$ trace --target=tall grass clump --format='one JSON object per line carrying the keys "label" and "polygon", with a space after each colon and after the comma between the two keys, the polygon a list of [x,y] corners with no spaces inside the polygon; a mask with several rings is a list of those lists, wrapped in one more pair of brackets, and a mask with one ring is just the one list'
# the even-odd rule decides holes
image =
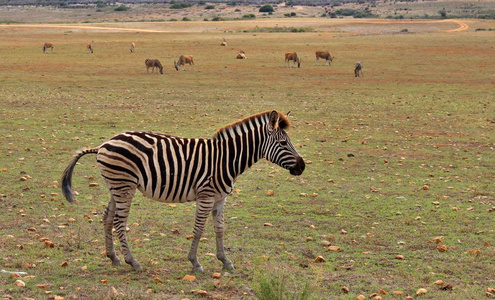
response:
{"label": "tall grass clump", "polygon": [[306,300],[310,299],[310,293],[309,284],[306,282],[303,288],[300,292],[297,291],[291,292],[292,288],[287,285],[286,280],[283,276],[267,278],[265,274],[261,274],[258,278],[258,287],[255,292],[256,299],[261,300]]}

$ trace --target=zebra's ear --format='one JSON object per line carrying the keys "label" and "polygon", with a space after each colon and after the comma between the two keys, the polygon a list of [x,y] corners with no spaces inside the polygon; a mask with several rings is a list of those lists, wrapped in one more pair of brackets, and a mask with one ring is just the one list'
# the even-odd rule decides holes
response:
{"label": "zebra's ear", "polygon": [[273,129],[274,130],[278,128],[279,124],[279,119],[280,117],[277,111],[273,110],[270,114],[269,119],[271,129]]}

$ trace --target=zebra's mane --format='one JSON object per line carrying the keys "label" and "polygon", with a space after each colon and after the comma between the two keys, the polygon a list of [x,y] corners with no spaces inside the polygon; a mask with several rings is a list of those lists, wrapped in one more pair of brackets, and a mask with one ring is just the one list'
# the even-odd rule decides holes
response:
{"label": "zebra's mane", "polygon": [[[254,119],[257,119],[259,124],[267,124],[269,121],[269,116],[272,111],[267,111],[249,116],[217,130],[216,134],[213,137],[213,139],[216,139],[223,135],[227,131],[233,129],[245,123],[252,121],[252,124],[256,124]],[[285,130],[290,127],[290,122],[287,116],[277,111],[279,118],[279,127]]]}

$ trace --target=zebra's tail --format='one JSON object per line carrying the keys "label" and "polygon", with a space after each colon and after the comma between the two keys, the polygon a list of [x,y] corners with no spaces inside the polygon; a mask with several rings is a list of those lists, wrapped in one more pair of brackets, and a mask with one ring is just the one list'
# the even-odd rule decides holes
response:
{"label": "zebra's tail", "polygon": [[83,156],[87,154],[92,153],[97,154],[99,147],[94,148],[86,148],[78,150],[72,159],[70,163],[64,171],[62,177],[62,184],[61,188],[64,195],[68,202],[72,203],[74,201],[72,189],[72,177],[73,171],[78,160]]}

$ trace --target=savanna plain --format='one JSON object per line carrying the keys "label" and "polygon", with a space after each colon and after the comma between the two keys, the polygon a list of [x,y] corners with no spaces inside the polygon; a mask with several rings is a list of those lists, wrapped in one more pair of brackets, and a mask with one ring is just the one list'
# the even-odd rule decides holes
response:
{"label": "savanna plain", "polygon": [[[184,299],[269,299],[271,293],[284,295],[278,299],[351,299],[375,294],[387,299],[481,299],[493,296],[495,247],[494,226],[495,210],[495,89],[494,33],[485,29],[495,28],[495,22],[472,20],[420,21],[341,20],[299,18],[224,22],[177,22],[29,25],[19,24],[1,25],[0,70],[0,266],[3,270],[28,272],[20,278],[0,273],[0,293],[8,299]],[[157,203],[136,194],[128,223],[128,238],[135,257],[142,263],[145,271],[135,273],[130,266],[113,267],[104,254],[102,213],[110,197],[98,173],[94,156],[83,157],[75,170],[73,186],[76,191],[76,204],[67,203],[60,192],[60,175],[77,149],[97,145],[124,130],[147,130],[187,137],[210,138],[217,129],[253,114],[272,109],[291,113],[289,135],[306,163],[306,170],[299,178],[264,160],[240,176],[226,206],[225,249],[236,270],[226,271],[215,257],[215,236],[209,219],[198,253],[205,272],[193,274],[187,257],[194,220],[194,203],[176,204]],[[196,68],[176,71],[172,64],[182,54],[194,54]],[[164,75],[147,73],[144,62],[147,57],[159,59],[164,67]],[[301,68],[284,66],[284,52],[296,51],[302,59]],[[314,50],[328,50],[335,57],[331,66],[315,61]],[[262,32],[278,26],[304,28],[303,32]],[[363,62],[364,75],[356,78],[353,72],[355,61]],[[54,43],[54,52],[41,53],[45,41]],[[246,52],[247,60],[234,59],[240,48]],[[93,55],[85,49],[87,41],[93,43]],[[132,41],[137,45],[134,54],[128,50]],[[186,274],[196,276],[194,281],[183,280]],[[25,283],[24,288],[13,284],[19,279]],[[224,37],[228,46],[219,46]]]}

